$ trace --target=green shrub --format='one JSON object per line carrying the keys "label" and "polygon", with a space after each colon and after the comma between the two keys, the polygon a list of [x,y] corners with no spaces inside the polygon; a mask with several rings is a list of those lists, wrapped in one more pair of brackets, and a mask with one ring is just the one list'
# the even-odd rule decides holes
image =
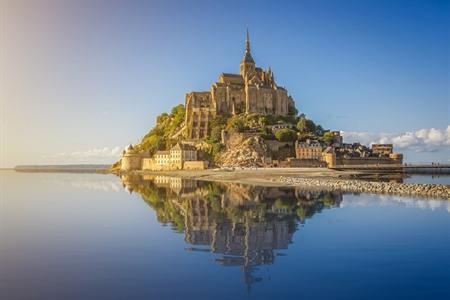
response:
{"label": "green shrub", "polygon": [[323,136],[323,141],[328,144],[331,144],[333,141],[333,134],[330,132],[325,132]]}
{"label": "green shrub", "polygon": [[315,123],[311,120],[307,119],[305,116],[301,116],[297,124],[297,128],[300,133],[315,133],[316,131],[316,127]]}
{"label": "green shrub", "polygon": [[297,135],[296,131],[289,129],[280,129],[282,130],[278,130],[275,134],[275,138],[279,141],[284,142],[294,141],[297,139]]}
{"label": "green shrub", "polygon": [[289,106],[288,110],[288,114],[292,116],[297,116],[299,111],[297,110],[295,106]]}
{"label": "green shrub", "polygon": [[157,122],[156,126],[151,129],[142,139],[140,143],[136,145],[136,149],[140,151],[148,151],[152,155],[157,151],[166,149],[177,142],[169,138],[179,131],[185,119],[185,109],[184,105],[180,104],[171,109],[171,114],[163,113],[157,117]]}
{"label": "green shrub", "polygon": [[228,119],[227,126],[226,128],[229,130],[237,132],[241,132],[245,130],[246,126],[244,120],[237,115],[236,115]]}
{"label": "green shrub", "polygon": [[223,116],[218,116],[211,120],[209,125],[210,129],[210,140],[213,142],[220,142],[221,140],[221,132],[226,128],[227,122],[227,118]]}

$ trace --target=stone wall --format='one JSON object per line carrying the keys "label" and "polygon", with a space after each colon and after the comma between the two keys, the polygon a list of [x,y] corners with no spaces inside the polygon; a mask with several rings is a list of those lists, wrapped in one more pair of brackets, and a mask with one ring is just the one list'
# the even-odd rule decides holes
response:
{"label": "stone wall", "polygon": [[321,161],[317,159],[301,159],[291,158],[287,160],[289,168],[290,167],[327,167],[327,163],[323,161]]}
{"label": "stone wall", "polygon": [[144,158],[142,162],[142,170],[157,171],[169,171],[185,169],[186,170],[200,170],[207,169],[208,167],[208,162],[206,161],[186,161],[182,164],[178,163],[176,164],[164,165],[156,164],[156,162],[151,158]]}
{"label": "stone wall", "polygon": [[267,145],[272,152],[278,152],[280,149],[281,148],[288,146],[292,147],[293,146],[293,142],[282,142],[275,140],[265,140],[266,145]]}
{"label": "stone wall", "polygon": [[173,163],[165,165],[158,164],[151,158],[144,158],[142,164],[142,170],[159,171],[165,171],[180,170],[183,168],[182,163]]}
{"label": "stone wall", "polygon": [[403,155],[399,154],[392,154],[388,157],[347,157],[349,158],[341,157],[336,157],[335,153],[330,152],[328,153],[323,152],[321,160],[325,162],[329,168],[340,166],[345,166],[368,165],[402,164]]}
{"label": "stone wall", "polygon": [[184,163],[184,170],[203,170],[208,168],[208,162],[206,161],[187,161],[185,162]]}
{"label": "stone wall", "polygon": [[331,152],[323,152],[322,155],[322,161],[324,161],[326,163],[327,167],[332,168],[336,166],[336,157],[335,153]]}
{"label": "stone wall", "polygon": [[400,164],[403,162],[402,161],[391,159],[387,157],[367,157],[363,158],[359,157],[353,157],[349,158],[337,157],[336,160],[336,165],[374,165],[381,164],[379,165],[386,164]]}

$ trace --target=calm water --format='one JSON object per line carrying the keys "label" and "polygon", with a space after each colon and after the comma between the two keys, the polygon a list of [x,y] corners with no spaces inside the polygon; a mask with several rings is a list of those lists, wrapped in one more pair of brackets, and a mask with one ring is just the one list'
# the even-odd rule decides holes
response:
{"label": "calm water", "polygon": [[450,185],[450,175],[412,175],[409,177],[404,179],[403,182],[406,183],[417,183],[436,184],[441,184]]}
{"label": "calm water", "polygon": [[215,184],[164,177],[150,178],[120,178],[110,175],[82,174],[52,174],[0,172],[0,299],[450,299],[450,202],[386,196],[360,195],[306,191],[297,189],[251,187],[232,184]]}

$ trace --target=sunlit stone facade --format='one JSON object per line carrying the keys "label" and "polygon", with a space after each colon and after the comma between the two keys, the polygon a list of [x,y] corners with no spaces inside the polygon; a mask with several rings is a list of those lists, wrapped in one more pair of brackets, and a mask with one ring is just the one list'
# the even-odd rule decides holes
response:
{"label": "sunlit stone facade", "polygon": [[240,64],[240,74],[235,74],[223,73],[219,76],[219,80],[211,86],[209,91],[187,93],[185,101],[186,111],[186,123],[187,137],[191,139],[200,139],[210,136],[209,121],[217,115],[233,115],[241,113],[256,113],[266,115],[288,115],[291,109],[294,108],[294,100],[288,94],[287,90],[279,86],[275,82],[274,75],[271,69],[265,70],[256,66],[251,54],[249,37],[247,31],[246,47],[244,57]]}

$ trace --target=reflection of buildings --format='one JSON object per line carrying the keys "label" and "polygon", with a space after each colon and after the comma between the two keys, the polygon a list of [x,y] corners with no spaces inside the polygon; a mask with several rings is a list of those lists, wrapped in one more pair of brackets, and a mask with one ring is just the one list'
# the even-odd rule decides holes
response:
{"label": "reflection of buildings", "polygon": [[211,212],[210,204],[200,199],[190,199],[188,212],[185,221],[185,241],[194,245],[206,245],[211,246],[211,252],[235,256],[237,257],[225,257],[217,261],[224,265],[241,265],[250,266],[264,264],[269,264],[273,262],[273,249],[286,249],[291,241],[293,230],[293,226],[289,226],[289,220],[272,220],[253,222],[250,217],[246,217],[242,218],[242,222],[234,222],[226,218],[222,219],[214,217],[214,212]]}
{"label": "reflection of buildings", "polygon": [[188,251],[210,252],[222,255],[215,261],[224,266],[240,266],[243,272],[244,281],[249,284],[262,279],[254,275],[255,267],[274,263],[277,250],[287,249],[297,228],[297,224],[328,207],[334,207],[342,201],[342,195],[338,193],[307,191],[292,188],[264,187],[256,187],[227,183],[214,183],[162,176],[140,178],[134,182],[128,178],[124,178],[124,184],[130,190],[139,193],[146,202],[155,209],[159,221],[163,223],[170,223],[175,230],[184,232],[186,242],[193,246]]}
{"label": "reflection of buildings", "polygon": [[190,192],[196,189],[197,185],[195,180],[178,178],[177,177],[161,176],[155,176],[154,179],[154,183],[159,187],[164,187],[168,188],[172,191],[178,195],[184,192]]}

